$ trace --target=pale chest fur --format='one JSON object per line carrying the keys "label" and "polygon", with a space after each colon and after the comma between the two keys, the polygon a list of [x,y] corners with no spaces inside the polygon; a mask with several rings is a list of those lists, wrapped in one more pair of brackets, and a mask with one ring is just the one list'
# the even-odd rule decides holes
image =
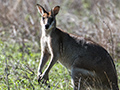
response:
{"label": "pale chest fur", "polygon": [[50,36],[42,36],[41,39],[41,49],[44,48],[46,48],[49,53],[51,54],[52,53],[51,44],[51,40]]}

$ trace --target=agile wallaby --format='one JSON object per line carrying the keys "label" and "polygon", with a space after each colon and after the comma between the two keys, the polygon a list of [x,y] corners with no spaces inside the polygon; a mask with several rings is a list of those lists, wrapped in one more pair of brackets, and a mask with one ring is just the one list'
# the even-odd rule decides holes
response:
{"label": "agile wallaby", "polygon": [[[41,57],[38,69],[38,82],[42,81],[46,84],[47,84],[47,80],[49,80],[48,75],[49,72],[52,67],[57,61],[57,60],[70,70],[73,83],[74,90],[86,90],[87,86],[89,86],[98,89],[102,88],[104,90],[119,90],[118,86],[117,75],[115,67],[113,60],[107,51],[102,47],[94,42],[90,40],[84,39],[86,38],[76,36],[71,34],[69,34],[61,30],[56,27],[56,20],[55,18],[59,11],[60,7],[61,6],[57,6],[53,8],[50,12],[47,12],[41,5],[37,4],[37,7],[39,14],[40,12],[41,18],[42,33],[41,40]],[[42,74],[42,69],[50,57],[50,62]]]}

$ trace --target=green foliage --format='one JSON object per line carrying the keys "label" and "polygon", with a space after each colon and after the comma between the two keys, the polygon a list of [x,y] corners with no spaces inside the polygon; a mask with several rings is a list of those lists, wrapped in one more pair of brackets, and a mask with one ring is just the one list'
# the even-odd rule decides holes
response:
{"label": "green foliage", "polygon": [[89,5],[91,4],[90,0],[82,0],[83,6],[84,8],[88,9],[92,6]]}
{"label": "green foliage", "polygon": [[[1,40],[0,43],[0,77],[0,90],[7,90],[8,88],[12,90],[47,90],[48,88],[47,86],[43,85],[40,86],[37,81],[37,70],[39,62],[40,56],[40,51],[34,51],[32,50],[32,46],[29,45],[31,44],[26,44],[26,42],[24,46],[23,46],[16,44],[12,45],[14,44],[3,43]],[[50,90],[55,90],[53,89],[62,90],[72,90],[71,82],[70,81],[70,77],[68,72],[63,66],[58,63],[56,63],[56,64],[52,69],[49,74],[49,81],[51,88],[50,86]]]}
{"label": "green foliage", "polygon": [[[20,45],[16,44],[12,45],[14,44],[3,43],[1,40],[0,42],[0,77],[0,90],[19,90],[48,90],[48,87],[44,85],[40,84],[40,86],[37,81],[37,70],[40,57],[40,51],[34,51],[32,50],[32,46],[29,45],[31,44],[26,44],[26,42],[24,47]],[[57,62],[51,70],[49,74],[49,78],[50,90],[72,90],[71,79],[71,78],[67,69],[60,64],[58,63]],[[117,61],[116,65],[118,73],[118,77],[120,80],[120,72],[119,74],[120,63],[118,62]]]}

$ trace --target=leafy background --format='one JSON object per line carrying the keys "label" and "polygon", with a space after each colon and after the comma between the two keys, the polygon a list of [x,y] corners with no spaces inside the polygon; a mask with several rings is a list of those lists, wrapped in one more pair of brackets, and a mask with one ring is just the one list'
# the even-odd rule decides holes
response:
{"label": "leafy background", "polygon": [[[37,11],[36,6],[37,2],[43,6],[48,10],[49,10],[56,5],[60,5],[61,9],[59,13],[56,18],[57,18],[57,26],[69,33],[74,33],[72,34],[83,36],[91,39],[103,46],[105,48],[106,48],[113,58],[117,69],[119,81],[120,82],[120,0],[0,0],[0,90],[49,90],[47,89],[49,88],[44,85],[39,85],[37,82],[37,68],[39,63],[40,55],[40,45],[41,27],[39,22],[40,16]],[[56,63],[52,69],[49,74],[50,79],[49,84],[51,85],[50,90],[72,90],[72,86],[69,73],[68,74],[68,70],[58,63]],[[120,83],[119,84],[120,87]]]}

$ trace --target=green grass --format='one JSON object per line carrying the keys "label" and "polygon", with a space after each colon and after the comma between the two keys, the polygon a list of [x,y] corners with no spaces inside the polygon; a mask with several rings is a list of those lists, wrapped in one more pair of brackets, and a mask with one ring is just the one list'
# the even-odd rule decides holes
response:
{"label": "green grass", "polygon": [[[33,47],[28,44],[23,45],[15,44],[11,44],[0,42],[0,90],[48,90],[48,87],[44,85],[39,85],[37,81],[37,70],[39,62],[40,56],[40,50],[33,50]],[[72,90],[71,78],[67,69],[60,64],[58,63],[57,62],[51,70],[49,74],[49,78],[50,90]],[[120,67],[120,63],[116,63],[117,69],[119,71],[118,74],[119,79],[120,77],[120,70],[119,72]]]}
{"label": "green grass", "polygon": [[[22,45],[14,44],[16,45],[4,43],[1,42],[0,47],[1,45],[0,52],[0,90],[9,90],[7,89],[14,90],[48,90],[48,88],[44,85],[40,86],[37,81],[37,70],[39,62],[40,56],[40,51],[33,51],[32,48],[34,48],[26,44],[24,47]],[[56,63],[50,72],[49,75],[50,90],[72,90],[71,82],[69,74],[67,70],[67,69],[60,64],[58,63]]]}

